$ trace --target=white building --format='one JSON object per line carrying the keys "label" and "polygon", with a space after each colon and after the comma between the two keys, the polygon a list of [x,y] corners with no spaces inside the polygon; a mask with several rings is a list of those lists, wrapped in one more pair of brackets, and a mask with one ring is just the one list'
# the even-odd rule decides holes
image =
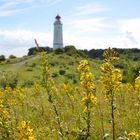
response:
{"label": "white building", "polygon": [[54,32],[53,45],[53,49],[59,48],[63,48],[63,37],[62,28],[62,24],[60,20],[61,18],[58,14],[55,19],[56,19],[54,23]]}

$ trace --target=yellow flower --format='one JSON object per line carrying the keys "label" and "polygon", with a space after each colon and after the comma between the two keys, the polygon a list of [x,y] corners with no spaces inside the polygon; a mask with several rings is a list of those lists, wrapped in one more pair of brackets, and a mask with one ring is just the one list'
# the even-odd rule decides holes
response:
{"label": "yellow flower", "polygon": [[89,64],[87,60],[81,60],[79,64],[78,71],[83,72],[89,71],[89,65],[88,67]]}
{"label": "yellow flower", "polygon": [[80,82],[83,89],[85,93],[85,95],[82,100],[82,104],[83,103],[85,107],[84,112],[90,111],[90,110],[92,106],[92,105],[96,105],[95,89],[95,86],[93,82],[94,78],[93,74],[90,71],[90,69],[89,64],[87,60],[81,60],[79,64],[78,69],[81,75],[80,76]]}
{"label": "yellow flower", "polygon": [[130,132],[124,140],[140,140],[140,133],[135,131],[131,131],[133,132]]}
{"label": "yellow flower", "polygon": [[34,131],[31,129],[29,124],[31,123],[29,122],[23,121],[19,124],[18,129],[18,139],[21,140],[35,140],[35,139],[32,132]]}
{"label": "yellow flower", "polygon": [[32,84],[32,89],[34,93],[39,94],[41,90],[41,87],[38,83],[34,82],[33,86]]}
{"label": "yellow flower", "polygon": [[13,93],[12,90],[12,88],[8,86],[8,87],[5,88],[4,92],[5,94],[9,94]]}
{"label": "yellow flower", "polygon": [[3,101],[4,100],[0,99],[0,108],[4,107],[3,106]]}
{"label": "yellow flower", "polygon": [[51,87],[51,92],[54,97],[56,96],[58,92],[56,87],[54,86]]}
{"label": "yellow flower", "polygon": [[13,91],[13,95],[19,98],[24,96],[24,89],[19,87],[15,88]]}
{"label": "yellow flower", "polygon": [[8,105],[11,106],[15,106],[16,104],[16,100],[14,99],[9,99],[8,101]]}
{"label": "yellow flower", "polygon": [[89,97],[85,96],[82,100],[82,101],[85,106],[89,103],[93,104],[91,105],[96,105],[97,99],[95,96],[91,95],[87,96]]}
{"label": "yellow flower", "polygon": [[61,86],[62,93],[63,92],[67,94],[69,90],[69,89],[68,85],[67,85],[63,83]]}
{"label": "yellow flower", "polygon": [[140,91],[140,73],[139,71],[139,75],[135,80],[135,89],[136,91]]}
{"label": "yellow flower", "polygon": [[115,50],[114,52],[114,49],[112,49],[109,47],[108,49],[104,51],[103,56],[105,59],[104,58],[105,62],[110,62],[111,63],[117,61],[118,61],[119,57],[118,59],[118,54]]}
{"label": "yellow flower", "polygon": [[115,69],[111,63],[107,62],[106,62],[102,64],[100,70],[101,68],[101,81],[103,84],[105,89],[105,93],[108,94],[112,91],[115,92],[119,90],[120,90],[121,86],[122,77],[121,73],[119,69]]}

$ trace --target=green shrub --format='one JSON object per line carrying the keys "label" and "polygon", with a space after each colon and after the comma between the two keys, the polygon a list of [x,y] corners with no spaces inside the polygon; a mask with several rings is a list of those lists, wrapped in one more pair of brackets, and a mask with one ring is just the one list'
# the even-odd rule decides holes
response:
{"label": "green shrub", "polygon": [[62,75],[63,75],[67,72],[64,70],[59,70],[59,74]]}
{"label": "green shrub", "polygon": [[9,59],[13,59],[17,57],[13,55],[11,55],[10,54]]}
{"label": "green shrub", "polygon": [[29,66],[31,67],[35,67],[36,65],[36,63],[33,63]]}
{"label": "green shrub", "polygon": [[31,68],[27,68],[26,71],[33,71],[33,69]]}
{"label": "green shrub", "polygon": [[54,78],[58,76],[58,74],[56,73],[52,73],[52,77]]}
{"label": "green shrub", "polygon": [[34,83],[35,82],[31,80],[27,80],[25,81],[20,85],[23,87],[31,87]]}
{"label": "green shrub", "polygon": [[11,88],[15,88],[17,85],[18,80],[17,79],[17,74],[15,72],[9,71],[1,71],[0,74],[1,75],[0,80],[0,87],[5,88],[6,86],[10,86]]}
{"label": "green shrub", "polygon": [[66,74],[66,76],[68,79],[72,79],[76,76],[74,74],[68,73],[70,74]]}
{"label": "green shrub", "polygon": [[58,48],[54,50],[55,55],[56,54],[60,54],[64,53],[64,50],[62,48]]}
{"label": "green shrub", "polygon": [[6,59],[4,55],[0,55],[0,62],[7,60]]}

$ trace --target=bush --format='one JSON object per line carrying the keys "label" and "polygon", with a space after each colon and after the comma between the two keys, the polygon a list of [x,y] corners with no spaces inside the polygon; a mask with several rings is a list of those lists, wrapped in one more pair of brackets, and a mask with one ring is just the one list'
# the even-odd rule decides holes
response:
{"label": "bush", "polygon": [[67,72],[64,70],[59,70],[59,74],[62,75],[63,75]]}
{"label": "bush", "polygon": [[33,69],[31,68],[27,68],[26,71],[33,71]]}
{"label": "bush", "polygon": [[31,47],[33,48],[29,48],[28,55],[28,56],[38,54],[36,53],[43,52],[49,52],[47,53],[52,52],[52,48],[46,47],[37,47],[39,48],[35,47]]}
{"label": "bush", "polygon": [[76,75],[70,73],[65,76],[69,79],[73,79],[75,76]]}
{"label": "bush", "polygon": [[86,55],[80,50],[78,50],[74,47],[76,46],[70,45],[69,46],[65,46],[64,50],[67,55],[71,56],[75,56],[76,58],[80,56],[81,57],[86,57]]}
{"label": "bush", "polygon": [[11,88],[15,88],[17,85],[18,79],[17,78],[17,74],[14,73],[16,72],[9,71],[5,72],[7,71],[1,71],[0,74],[1,75],[0,80],[0,87],[5,88],[6,86],[10,86]]}
{"label": "bush", "polygon": [[28,80],[24,81],[21,85],[23,87],[31,87],[34,83],[34,82],[30,80]]}
{"label": "bush", "polygon": [[17,57],[13,55],[11,55],[10,54],[9,59],[13,59]]}
{"label": "bush", "polygon": [[64,50],[62,48],[58,48],[54,50],[55,55],[56,54],[60,54],[64,53]]}
{"label": "bush", "polygon": [[31,62],[30,67],[35,67],[36,65],[36,63],[32,63]]}
{"label": "bush", "polygon": [[56,73],[52,73],[52,77],[54,78],[58,76],[58,74]]}
{"label": "bush", "polygon": [[0,62],[7,60],[6,59],[4,55],[0,55]]}

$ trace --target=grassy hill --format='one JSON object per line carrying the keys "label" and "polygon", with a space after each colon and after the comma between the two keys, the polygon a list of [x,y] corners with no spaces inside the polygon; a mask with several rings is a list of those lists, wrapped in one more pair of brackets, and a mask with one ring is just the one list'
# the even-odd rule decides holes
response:
{"label": "grassy hill", "polygon": [[[48,53],[48,58],[50,65],[52,76],[55,80],[56,83],[61,83],[59,82],[64,81],[66,83],[72,83],[76,84],[79,79],[77,68],[78,65],[81,59],[88,59],[90,63],[92,73],[94,71],[95,79],[99,80],[99,68],[102,61],[99,54],[99,58],[90,58],[79,51],[75,49],[69,49],[69,47],[66,47],[68,51],[64,52],[61,49],[54,52],[52,52],[52,51]],[[10,72],[10,77],[9,81],[16,80],[16,84],[19,86],[30,86],[35,82],[41,83],[42,81],[41,57],[41,52],[40,54],[25,56],[20,58],[8,59],[0,63],[0,72],[3,73],[4,71],[4,75],[8,75],[8,72]],[[122,73],[124,76],[123,81],[125,82],[129,82],[133,83],[137,75],[140,68],[140,60],[138,54],[140,52],[135,51],[135,55],[133,50],[132,53],[130,50],[128,51],[129,55],[123,51],[123,53],[119,50],[121,53],[119,62],[115,64],[116,67],[121,69]],[[91,52],[94,54],[94,53],[101,54],[96,52],[97,50],[93,53],[93,49]],[[137,57],[139,59],[133,59],[134,57],[136,58]],[[1,82],[3,82],[3,80],[1,77]],[[99,52],[101,51],[100,49]]]}
{"label": "grassy hill", "polygon": [[[41,61],[41,55],[37,54],[39,55],[35,55],[28,57],[24,58],[17,58],[3,62],[4,63],[0,64],[0,71],[10,71],[17,75],[18,85],[21,86],[29,86],[33,84],[33,82],[37,82],[41,83],[42,78]],[[52,77],[55,79],[56,83],[63,81],[66,83],[70,82],[71,83],[77,83],[77,82],[79,78],[77,74],[78,73],[77,68],[80,60],[84,59],[83,57],[79,56],[70,56],[64,53],[61,54],[49,53],[48,56],[49,61],[52,74]],[[100,77],[99,76],[99,71],[97,70],[101,61],[99,60],[90,60],[90,64],[92,69],[96,74],[96,78]]]}
{"label": "grassy hill", "polygon": [[[139,60],[133,60],[122,56],[119,61],[113,65],[109,61],[103,64],[103,60],[89,58],[76,50],[66,52],[59,50],[47,54],[48,59],[42,60],[41,53],[20,58],[8,59],[0,63],[0,85],[5,88],[0,88],[0,111],[3,113],[0,113],[0,139],[3,140],[29,139],[44,140],[89,140],[114,140],[121,139],[123,140],[140,138],[140,132],[139,128],[140,124],[140,105],[139,101],[140,97],[140,75],[135,82],[134,78],[138,76],[139,66]],[[43,81],[42,76],[43,70],[45,70],[44,74],[45,80]],[[121,83],[121,74],[123,74],[123,83]],[[48,67],[46,60],[48,60],[50,70]],[[43,62],[45,67],[41,67]],[[80,61],[86,59],[89,61]],[[102,65],[102,71],[99,69]],[[120,72],[117,68],[118,68],[122,71]],[[80,70],[77,70],[78,66]],[[102,79],[100,77],[102,73]],[[93,81],[93,75],[95,78]],[[132,84],[128,83],[132,81]]]}

